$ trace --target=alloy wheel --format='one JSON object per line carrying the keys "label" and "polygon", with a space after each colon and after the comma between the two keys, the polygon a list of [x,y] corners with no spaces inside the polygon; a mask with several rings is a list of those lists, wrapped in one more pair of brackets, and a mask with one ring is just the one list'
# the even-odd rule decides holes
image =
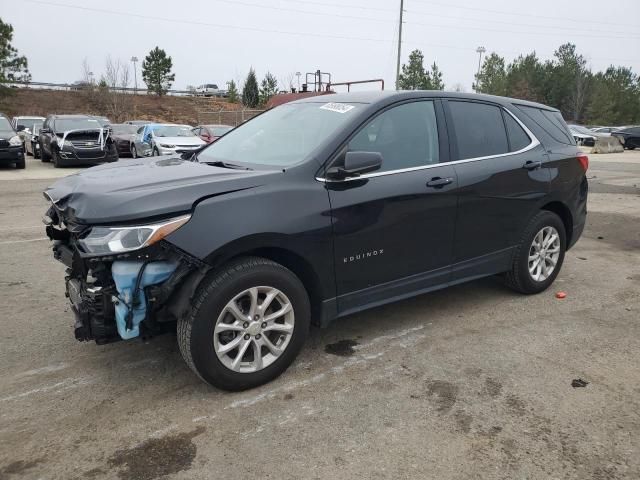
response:
{"label": "alloy wheel", "polygon": [[555,269],[560,256],[560,236],[557,230],[551,226],[546,226],[535,235],[529,250],[528,263],[529,272],[533,280],[538,282],[542,282],[548,279]]}
{"label": "alloy wheel", "polygon": [[257,286],[245,290],[232,298],[223,309],[215,323],[213,341],[215,353],[224,366],[233,371],[241,373],[251,373],[259,371],[267,367],[277,360],[285,351],[291,340],[294,329],[295,317],[291,302],[285,294],[276,288],[265,286]]}

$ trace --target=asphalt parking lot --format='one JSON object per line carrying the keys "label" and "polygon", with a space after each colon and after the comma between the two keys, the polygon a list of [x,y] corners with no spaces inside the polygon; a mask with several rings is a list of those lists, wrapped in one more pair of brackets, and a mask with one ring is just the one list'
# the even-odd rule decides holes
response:
{"label": "asphalt parking lot", "polygon": [[[258,389],[231,395],[203,384],[184,364],[173,336],[102,346],[74,341],[70,309],[64,296],[64,266],[53,260],[40,219],[47,206],[40,192],[57,177],[75,172],[30,159],[23,172],[0,167],[0,479],[118,478],[123,479],[189,478],[354,479],[639,479],[640,470],[640,151],[591,156],[588,225],[582,238],[568,254],[562,271],[551,290],[528,298],[505,289],[497,279],[485,279],[347,317],[324,330],[314,329],[300,357],[282,377]],[[589,383],[584,387],[571,387],[577,378]],[[562,301],[554,297],[560,289],[568,294]]]}

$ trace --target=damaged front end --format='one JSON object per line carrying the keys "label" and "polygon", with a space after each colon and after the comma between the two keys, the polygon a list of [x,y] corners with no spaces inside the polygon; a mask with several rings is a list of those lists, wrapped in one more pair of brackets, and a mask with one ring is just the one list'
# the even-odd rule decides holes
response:
{"label": "damaged front end", "polygon": [[110,128],[104,127],[100,127],[102,128],[67,130],[57,136],[56,146],[57,148],[56,152],[62,161],[73,162],[112,162],[118,160],[117,148],[111,134]]}
{"label": "damaged front end", "polygon": [[70,301],[75,317],[75,335],[77,340],[83,341],[94,340],[100,345],[118,340],[152,336],[172,330],[178,317],[186,312],[189,294],[183,295],[182,287],[195,285],[206,271],[207,265],[162,239],[186,223],[190,218],[189,214],[138,226],[87,226],[63,217],[54,202],[44,218],[47,235],[53,242],[53,256],[66,266],[66,294]]}

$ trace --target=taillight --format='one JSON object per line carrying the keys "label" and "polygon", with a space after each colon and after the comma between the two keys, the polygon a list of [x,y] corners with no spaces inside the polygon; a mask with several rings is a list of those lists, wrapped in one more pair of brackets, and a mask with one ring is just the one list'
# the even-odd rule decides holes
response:
{"label": "taillight", "polygon": [[584,171],[586,172],[588,170],[589,164],[589,159],[587,155],[583,153],[579,153],[576,157]]}

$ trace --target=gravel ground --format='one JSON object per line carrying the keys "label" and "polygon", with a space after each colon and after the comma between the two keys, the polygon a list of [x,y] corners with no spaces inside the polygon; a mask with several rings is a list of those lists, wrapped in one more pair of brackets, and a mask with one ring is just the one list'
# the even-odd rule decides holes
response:
{"label": "gravel ground", "polygon": [[[533,297],[520,296],[504,288],[497,279],[485,279],[350,316],[323,330],[313,329],[308,344],[290,370],[274,382],[252,391],[234,394],[217,391],[198,380],[183,363],[173,336],[102,346],[74,341],[71,314],[64,295],[63,267],[52,259],[40,220],[46,206],[40,192],[56,176],[72,173],[30,159],[25,172],[0,169],[0,402],[0,479],[68,479],[73,478],[168,479],[266,478],[279,479],[426,479],[640,479],[640,180],[640,152],[591,156],[589,215],[584,236],[568,254],[558,280],[549,291]],[[571,386],[577,378],[588,382],[585,388]],[[568,294],[563,301],[553,296],[560,289]]]}

